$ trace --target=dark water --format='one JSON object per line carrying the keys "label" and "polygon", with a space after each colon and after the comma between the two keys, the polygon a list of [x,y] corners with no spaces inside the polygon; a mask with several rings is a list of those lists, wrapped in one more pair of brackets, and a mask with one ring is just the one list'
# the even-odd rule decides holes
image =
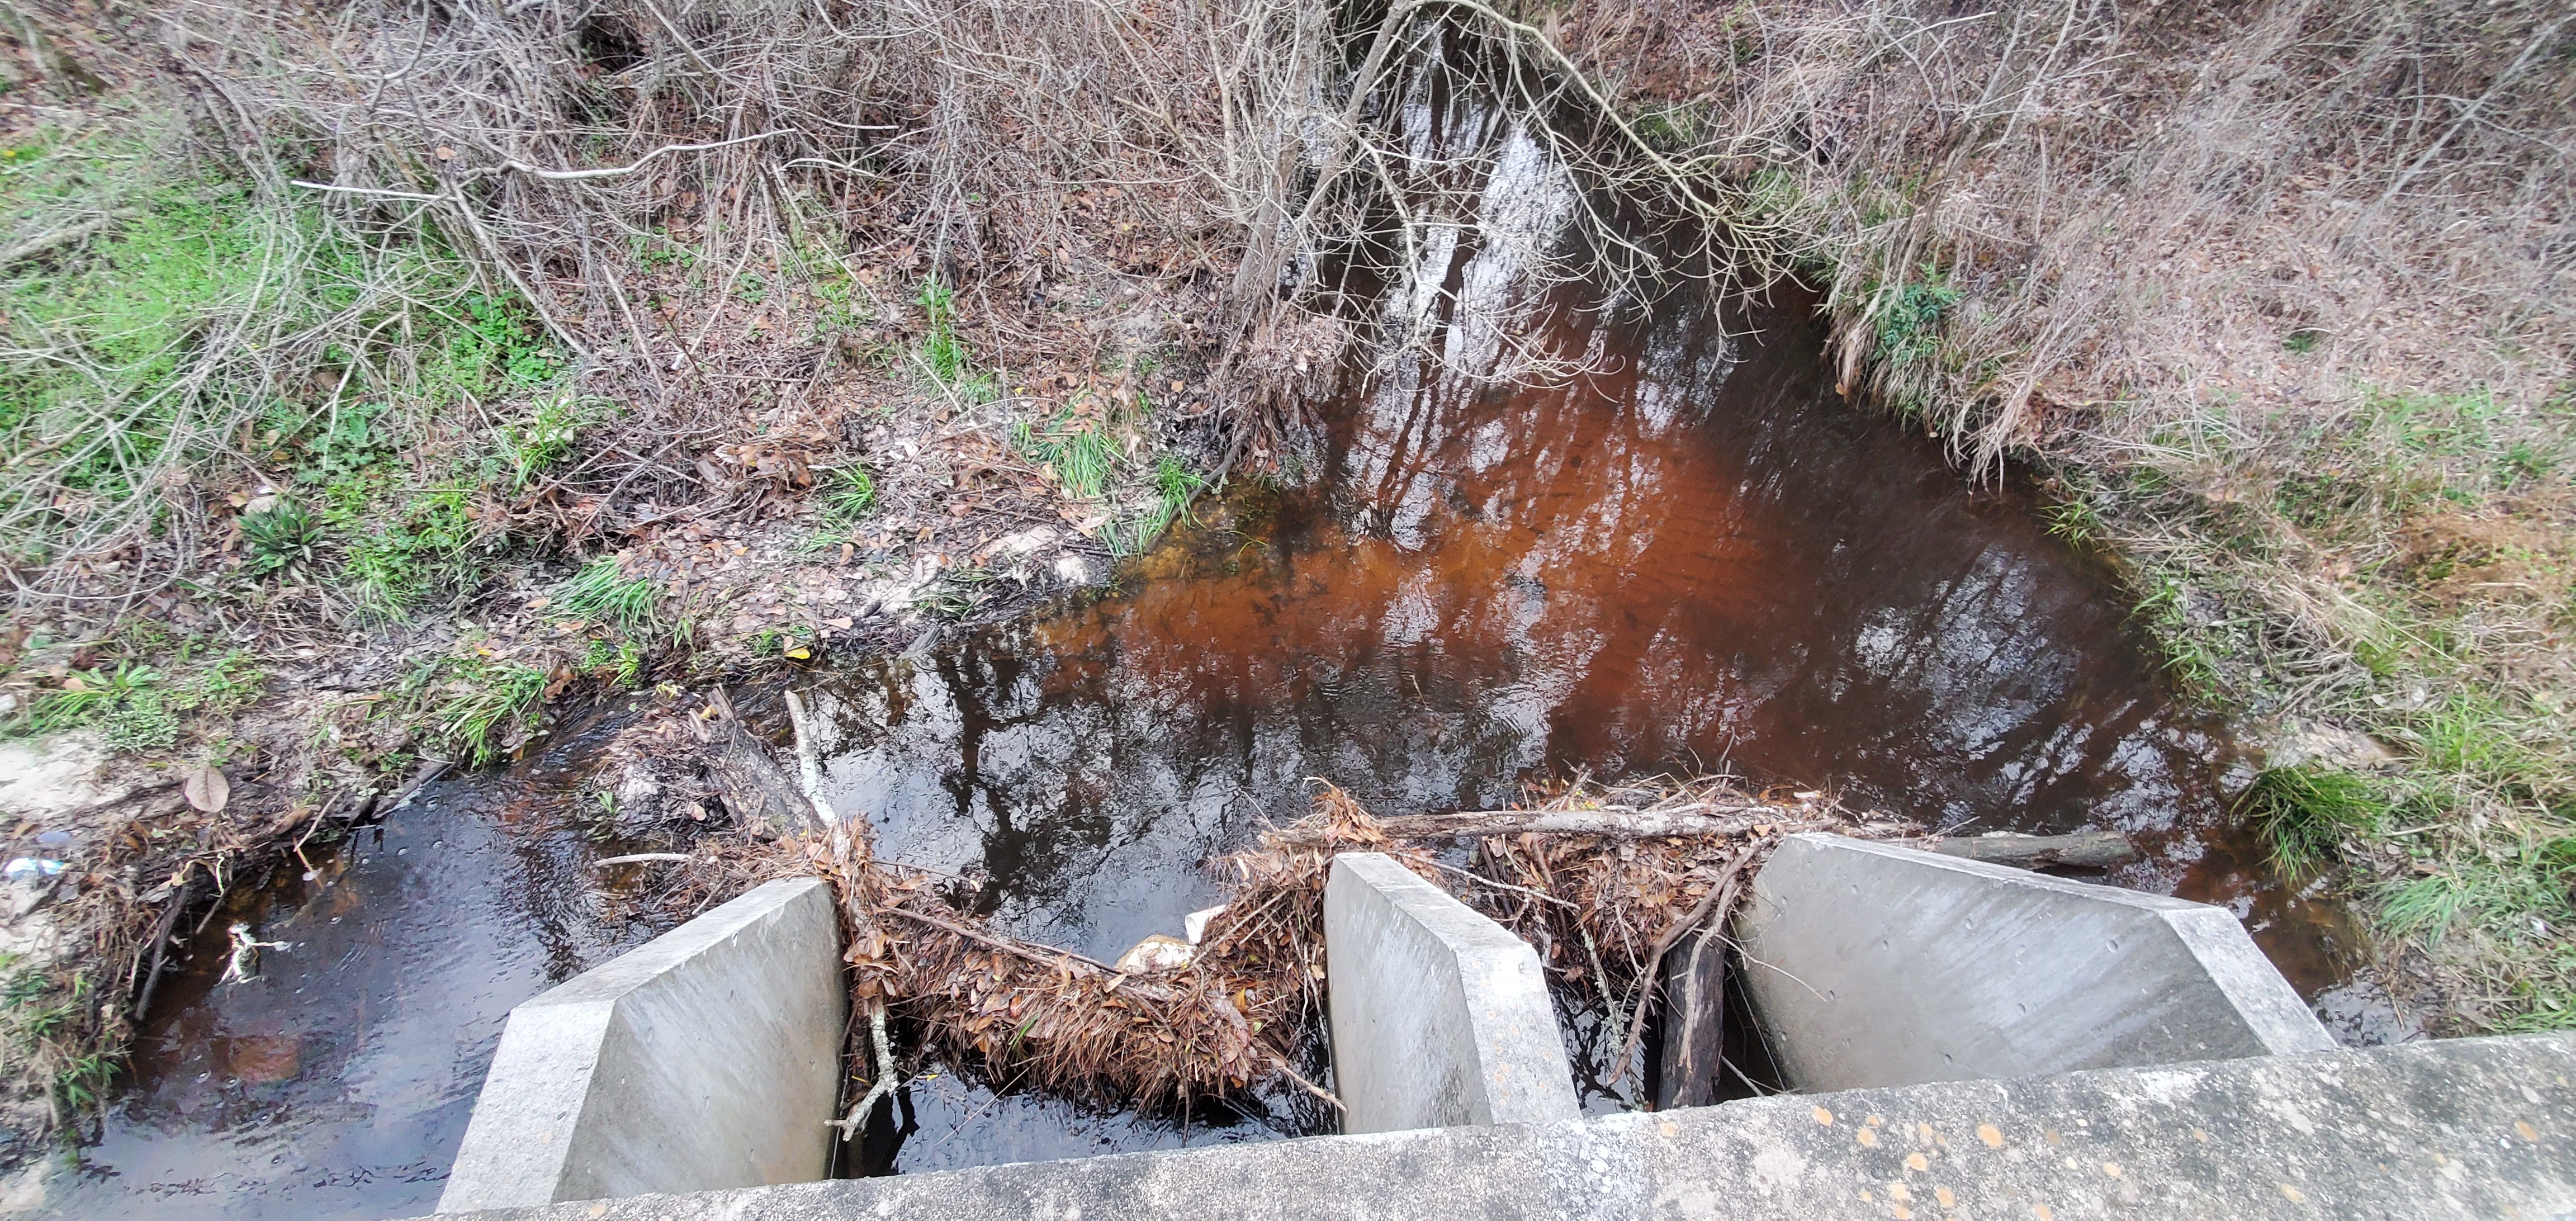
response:
{"label": "dark water", "polygon": [[[981,904],[1019,932],[1107,959],[1219,898],[1209,859],[1302,812],[1314,777],[1340,784],[1382,813],[1496,806],[1549,776],[1727,767],[1756,780],[1838,790],[1848,801],[1962,832],[2113,827],[2137,833],[2153,856],[2108,881],[2233,905],[2304,994],[2320,997],[2354,1034],[2387,1033],[2369,994],[2338,992],[2359,948],[2339,910],[2280,892],[2223,816],[2228,750],[2204,721],[2181,713],[2105,570],[2047,536],[2023,491],[1966,488],[1933,445],[1834,398],[1804,300],[1739,310],[1683,299],[1639,317],[1606,320],[1566,308],[1559,292],[1524,327],[1545,351],[1596,370],[1557,385],[1493,387],[1420,361],[1326,408],[1313,491],[1237,493],[1202,527],[1122,578],[1126,591],[1069,612],[979,632],[921,662],[881,663],[818,692],[840,728],[825,774],[837,809],[872,820],[885,855],[982,879]],[[996,1144],[922,1120],[899,1165],[925,1142],[1016,1161],[1035,1099],[1001,1098],[973,1116]]]}
{"label": "dark water", "polygon": [[[110,1219],[405,1217],[433,1209],[509,1009],[580,970],[649,938],[659,927],[602,917],[609,892],[588,867],[593,847],[570,826],[567,777],[555,761],[425,787],[414,803],[332,851],[313,851],[314,878],[290,868],[267,890],[240,897],[190,941],[183,972],[168,976],[136,1043],[134,1085],[113,1104],[78,1167],[56,1173],[47,1215]],[[255,981],[218,985],[233,919],[254,923],[260,940],[292,943],[262,954]]]}

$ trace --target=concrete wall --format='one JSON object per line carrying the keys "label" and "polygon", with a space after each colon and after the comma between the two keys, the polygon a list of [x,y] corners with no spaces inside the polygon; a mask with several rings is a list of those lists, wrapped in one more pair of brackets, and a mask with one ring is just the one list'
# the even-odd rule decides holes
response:
{"label": "concrete wall", "polygon": [[1800,834],[1785,841],[1755,879],[1751,904],[1737,918],[1747,990],[1789,1083],[1808,1092],[1971,1078],[2011,1078],[2082,1069],[2322,1051],[2336,1044],[2225,909],[1832,835]]}
{"label": "concrete wall", "polygon": [[2060,1218],[2123,1216],[2198,1219],[2548,1217],[2576,1212],[2576,1034],[2433,1042],[2348,1052],[1774,1098],[1532,1126],[1466,1127],[1228,1146],[564,1206],[496,1214],[483,1221],[789,1221],[873,1217],[918,1221],[988,1221],[993,1218],[1279,1221],[1294,1218],[1587,1218]]}
{"label": "concrete wall", "polygon": [[827,1174],[847,999],[835,906],[829,887],[817,878],[773,881],[512,1010],[439,1206],[440,1213],[620,1196],[815,1180]]}
{"label": "concrete wall", "polygon": [[1448,1126],[1551,1122],[1578,1114],[1572,1079],[1537,956],[1527,944],[1381,853],[1344,853],[1334,859],[1324,899],[1328,992],[1335,1089],[1345,1106],[1344,1132],[1367,1133]]}

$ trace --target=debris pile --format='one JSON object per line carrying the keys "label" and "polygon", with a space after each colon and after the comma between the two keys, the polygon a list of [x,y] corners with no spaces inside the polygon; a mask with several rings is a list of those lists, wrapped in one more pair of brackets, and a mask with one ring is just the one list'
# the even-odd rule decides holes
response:
{"label": "debris pile", "polygon": [[[800,840],[808,866],[835,881],[849,927],[855,1013],[874,1026],[890,1013],[931,1056],[986,1072],[999,1088],[1031,1088],[1162,1109],[1282,1083],[1336,1109],[1339,1102],[1313,1081],[1321,1066],[1325,975],[1322,898],[1335,853],[1381,851],[1502,922],[1536,946],[1554,984],[1613,1017],[1604,1027],[1623,1039],[1615,1064],[1634,1057],[1662,954],[1693,929],[1722,927],[1752,873],[1783,835],[1813,829],[1882,837],[1915,833],[1902,823],[1858,821],[1820,793],[1752,793],[1726,777],[1534,789],[1530,808],[1377,818],[1339,788],[1323,787],[1308,818],[1262,833],[1256,846],[1218,861],[1231,891],[1222,909],[1192,916],[1199,936],[1128,959],[1129,970],[1008,934],[946,899],[961,878],[876,858],[864,841],[846,834]],[[854,1021],[856,1065],[877,1065],[847,1123],[853,1131],[885,1090],[892,1062],[867,1056],[870,1032]]]}

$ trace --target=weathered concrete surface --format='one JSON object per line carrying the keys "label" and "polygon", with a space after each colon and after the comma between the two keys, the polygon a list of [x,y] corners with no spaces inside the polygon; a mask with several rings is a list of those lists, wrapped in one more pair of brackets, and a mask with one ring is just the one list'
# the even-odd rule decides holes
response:
{"label": "weathered concrete surface", "polygon": [[1760,1218],[2077,1218],[2110,1215],[2187,1218],[2561,1216],[2576,1209],[2576,1035],[2429,1042],[2390,1048],[2086,1073],[2007,1082],[1967,1081],[1790,1097],[1536,1126],[1465,1127],[1186,1150],[494,1213],[487,1221],[787,1221],[874,1217],[921,1221],[983,1221],[988,1218]]}
{"label": "weathered concrete surface", "polygon": [[1548,1122],[1578,1115],[1571,1074],[1536,954],[1526,943],[1381,853],[1343,853],[1333,860],[1324,900],[1329,1012],[1336,1092],[1344,1104],[1343,1131],[1355,1134],[1448,1126]]}
{"label": "weathered concrete surface", "polygon": [[769,883],[513,1009],[438,1208],[441,1213],[606,1197],[814,1180],[827,1173],[846,1001],[836,911],[829,887],[817,878],[796,878]]}
{"label": "weathered concrete surface", "polygon": [[1747,989],[1788,1082],[1805,1092],[1976,1078],[2011,1078],[2086,1069],[2321,1051],[2335,1046],[2330,1036],[2225,909],[1838,836],[1802,833],[1786,840],[1755,878],[1752,901],[1736,918]]}

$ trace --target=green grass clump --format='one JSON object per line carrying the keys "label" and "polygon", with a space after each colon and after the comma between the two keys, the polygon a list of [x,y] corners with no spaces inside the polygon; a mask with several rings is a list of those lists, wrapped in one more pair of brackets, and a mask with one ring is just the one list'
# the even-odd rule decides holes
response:
{"label": "green grass clump", "polygon": [[1190,503],[1207,484],[1175,455],[1168,453],[1158,456],[1151,491],[1153,496],[1140,510],[1106,524],[1104,537],[1114,555],[1121,556],[1143,553],[1173,524],[1195,522]]}
{"label": "green grass clump", "polygon": [[419,730],[427,745],[470,768],[480,768],[516,750],[540,729],[549,677],[542,669],[465,652],[432,659],[405,682],[405,693],[420,711]]}
{"label": "green grass clump", "polygon": [[871,474],[863,464],[854,462],[823,471],[821,491],[826,519],[837,524],[852,524],[868,516],[877,506],[877,493]]}
{"label": "green grass clump", "polygon": [[2043,510],[2047,533],[2078,549],[2099,546],[2107,532],[2107,527],[2099,511],[2091,502],[2080,495],[2070,495]]}
{"label": "green grass clump", "polygon": [[2345,771],[2305,765],[2265,768],[2236,803],[2237,813],[2265,838],[2275,867],[2292,878],[2309,877],[2334,860],[2345,837],[2369,835],[2382,830],[2390,805],[2370,779]]}
{"label": "green grass clump", "polygon": [[1066,412],[1042,428],[1032,428],[1025,420],[1014,424],[1014,441],[1025,457],[1052,469],[1065,490],[1077,499],[1095,499],[1106,493],[1124,459],[1105,424]]}
{"label": "green grass clump", "polygon": [[928,328],[919,351],[924,365],[942,386],[954,386],[968,372],[970,361],[967,349],[956,333],[954,300],[951,290],[934,279],[925,279],[915,300],[924,312]]}
{"label": "green grass clump", "polygon": [[575,437],[584,423],[588,400],[569,394],[541,396],[534,410],[525,418],[500,429],[501,455],[511,470],[511,491],[520,493],[532,487],[541,474],[571,454]]}
{"label": "green grass clump", "polygon": [[613,557],[603,557],[586,563],[551,596],[547,610],[557,618],[598,623],[633,639],[655,634],[661,624],[657,607],[660,589],[650,577],[625,578],[619,561]]}

